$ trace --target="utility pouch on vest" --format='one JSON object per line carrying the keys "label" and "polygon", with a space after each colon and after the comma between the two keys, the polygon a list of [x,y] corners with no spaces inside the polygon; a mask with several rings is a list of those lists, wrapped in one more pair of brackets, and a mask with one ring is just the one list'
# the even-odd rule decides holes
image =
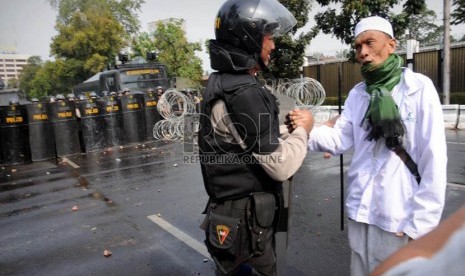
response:
{"label": "utility pouch on vest", "polygon": [[270,236],[268,232],[273,230],[268,228],[272,227],[275,216],[276,210],[276,200],[274,195],[270,193],[252,193],[252,199],[250,203],[250,209],[249,228],[251,232],[251,245],[252,251],[255,256],[259,256],[263,254],[265,247]]}
{"label": "utility pouch on vest", "polygon": [[234,257],[239,249],[240,245],[240,237],[238,237],[240,224],[240,219],[236,218],[227,217],[219,214],[211,213],[208,232],[209,232],[208,238],[209,250],[216,255],[219,254]]}
{"label": "utility pouch on vest", "polygon": [[206,238],[205,243],[209,252],[216,264],[223,274],[228,275],[236,270],[240,264],[248,260],[251,256],[248,250],[247,235],[247,230],[244,222],[248,198],[244,198],[237,200],[229,200],[224,203],[219,205],[213,204],[209,207],[207,212],[206,233]]}

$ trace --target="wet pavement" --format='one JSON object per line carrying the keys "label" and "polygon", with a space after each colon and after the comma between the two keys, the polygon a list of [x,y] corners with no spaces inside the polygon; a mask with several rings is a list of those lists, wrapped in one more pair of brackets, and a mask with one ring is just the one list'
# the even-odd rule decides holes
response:
{"label": "wet pavement", "polygon": [[[199,226],[203,218],[201,213],[207,200],[198,163],[186,163],[185,145],[179,142],[152,141],[142,144],[71,156],[65,160],[36,162],[25,165],[5,166],[0,168],[0,252],[0,275],[214,275],[214,266],[203,248],[203,233]],[[341,231],[339,157],[324,159],[321,153],[313,153],[308,155],[303,166],[295,176],[292,184],[291,219],[286,265],[282,269],[284,275],[348,275],[349,259],[346,231]],[[446,217],[465,203],[465,131],[448,131],[448,182],[446,206],[442,217]],[[342,159],[346,170],[350,161],[350,154]],[[112,256],[104,257],[104,250],[110,251]]]}

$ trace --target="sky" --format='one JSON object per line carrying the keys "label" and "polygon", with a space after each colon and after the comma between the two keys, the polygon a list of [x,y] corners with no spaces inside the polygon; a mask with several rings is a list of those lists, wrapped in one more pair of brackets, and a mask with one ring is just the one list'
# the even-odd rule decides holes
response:
{"label": "sky", "polygon": [[[21,54],[38,55],[44,60],[51,60],[49,46],[53,38],[57,33],[54,27],[57,13],[46,0],[0,0],[0,52],[11,51]],[[141,31],[147,31],[147,24],[152,21],[169,18],[184,18],[186,35],[189,42],[200,42],[203,48],[205,40],[214,38],[213,23],[217,12],[224,0],[146,0],[138,14],[141,27]],[[328,55],[334,54],[334,52],[348,47],[330,35],[320,33],[311,43],[307,49],[307,53],[318,52]],[[435,24],[442,25],[443,9],[443,0],[426,0],[428,7],[436,12],[438,20]],[[196,54],[202,59],[204,71],[211,71],[208,54],[204,51]],[[452,35],[465,36],[465,23],[458,26],[452,26]],[[312,19],[314,15],[319,9],[319,4],[315,4],[309,16],[310,20],[304,29],[309,29],[315,25]]]}

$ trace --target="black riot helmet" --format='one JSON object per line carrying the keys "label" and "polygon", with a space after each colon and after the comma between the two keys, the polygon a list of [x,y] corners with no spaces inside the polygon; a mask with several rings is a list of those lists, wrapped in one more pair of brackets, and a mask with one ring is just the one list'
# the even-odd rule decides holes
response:
{"label": "black riot helmet", "polygon": [[263,38],[266,33],[268,33],[275,37],[285,34],[293,28],[297,22],[293,15],[280,3],[275,0],[228,0],[222,6],[219,11],[215,20],[215,36],[217,41],[245,51],[250,54],[260,53],[261,51]]}
{"label": "black riot helmet", "polygon": [[56,96],[56,100],[59,101],[64,101],[65,100],[65,96],[62,94],[57,94]]}

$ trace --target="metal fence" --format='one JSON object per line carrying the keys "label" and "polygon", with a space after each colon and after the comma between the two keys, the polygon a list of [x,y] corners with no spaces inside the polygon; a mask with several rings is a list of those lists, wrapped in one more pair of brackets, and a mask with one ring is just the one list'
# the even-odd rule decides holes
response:
{"label": "metal fence", "polygon": [[[319,81],[325,89],[327,97],[337,97],[339,86],[339,68],[341,67],[341,94],[346,96],[352,87],[363,80],[360,71],[360,65],[346,60],[339,60],[337,61],[331,61],[303,67],[303,76],[313,78]],[[430,49],[414,54],[413,63],[413,70],[430,77],[440,94],[442,91],[442,50],[438,49]],[[450,69],[450,93],[458,92],[465,93],[465,45],[451,46]],[[405,53],[400,55],[405,59]]]}

